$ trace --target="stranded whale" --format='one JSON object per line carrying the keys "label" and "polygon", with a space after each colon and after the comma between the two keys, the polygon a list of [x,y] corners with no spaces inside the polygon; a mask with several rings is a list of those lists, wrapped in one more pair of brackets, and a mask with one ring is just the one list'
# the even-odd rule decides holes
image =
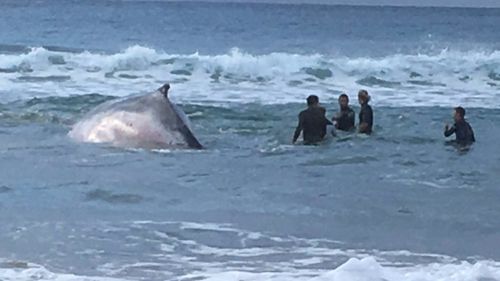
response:
{"label": "stranded whale", "polygon": [[168,95],[170,85],[166,84],[154,92],[146,95],[128,97],[103,103],[91,111],[80,121],[74,125],[68,135],[78,141],[98,143],[108,143],[114,146],[136,148],[158,149],[171,148],[187,148],[202,149],[201,145],[192,132],[188,119],[184,112],[169,100]]}

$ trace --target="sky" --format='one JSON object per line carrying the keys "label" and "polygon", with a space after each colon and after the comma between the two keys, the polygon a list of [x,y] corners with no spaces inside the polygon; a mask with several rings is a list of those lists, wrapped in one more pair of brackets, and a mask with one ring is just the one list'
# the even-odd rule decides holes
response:
{"label": "sky", "polygon": [[298,4],[302,3],[309,4],[327,4],[340,5],[338,4],[347,5],[374,5],[381,6],[379,5],[400,6],[432,6],[455,7],[491,7],[500,8],[500,0],[200,0],[204,2],[245,2],[268,3],[283,3]]}

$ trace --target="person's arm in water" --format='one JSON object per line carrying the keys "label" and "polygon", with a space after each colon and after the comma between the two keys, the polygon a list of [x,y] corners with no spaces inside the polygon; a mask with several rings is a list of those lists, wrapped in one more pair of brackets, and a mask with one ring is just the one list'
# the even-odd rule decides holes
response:
{"label": "person's arm in water", "polygon": [[472,129],[472,128],[468,123],[469,130],[470,128],[471,136],[471,141],[474,142],[476,141],[475,137],[474,132]]}
{"label": "person's arm in water", "polygon": [[338,123],[341,119],[345,118],[345,116],[346,114],[342,111],[338,112],[335,114],[336,115],[332,117],[332,121],[337,121]]}
{"label": "person's arm in water", "polygon": [[342,123],[344,127],[345,127],[347,123],[349,128],[343,128],[346,129],[351,129],[354,127],[355,119],[355,114],[353,110],[350,110],[346,111],[342,111],[337,113],[332,119],[332,121],[335,121],[335,126],[338,130]]}
{"label": "person's arm in water", "polygon": [[337,112],[335,116],[332,117],[332,121],[338,121],[344,118],[345,118],[346,114],[347,115],[344,111],[339,111],[341,112]]}
{"label": "person's arm in water", "polygon": [[450,127],[447,123],[445,126],[444,132],[444,136],[447,137],[451,136],[454,132],[455,133],[456,128],[455,125],[454,125]]}
{"label": "person's arm in water", "polygon": [[326,109],[323,107],[321,107],[321,110],[325,120],[327,126],[328,125],[333,125],[333,123],[329,120],[328,119],[326,116]]}
{"label": "person's arm in water", "polygon": [[340,128],[339,127],[339,123],[341,119],[342,119],[344,114],[342,112],[338,112],[335,116],[332,117],[332,122],[333,120],[336,129]]}
{"label": "person's arm in water", "polygon": [[303,117],[302,113],[300,114],[299,115],[299,119],[298,124],[295,131],[292,142],[295,143],[300,135],[301,132],[303,128]]}
{"label": "person's arm in water", "polygon": [[368,131],[368,123],[363,123],[365,122],[361,123],[360,123],[359,127],[359,131],[360,133],[364,133]]}
{"label": "person's arm in water", "polygon": [[360,120],[359,128],[359,132],[362,133],[366,133],[370,131],[370,124],[373,124],[373,112],[370,107],[367,107],[364,111],[362,115],[362,120]]}
{"label": "person's arm in water", "polygon": [[348,111],[347,115],[348,122],[350,126],[349,130],[350,129],[354,128],[355,120],[355,112],[353,110],[349,110],[349,113]]}

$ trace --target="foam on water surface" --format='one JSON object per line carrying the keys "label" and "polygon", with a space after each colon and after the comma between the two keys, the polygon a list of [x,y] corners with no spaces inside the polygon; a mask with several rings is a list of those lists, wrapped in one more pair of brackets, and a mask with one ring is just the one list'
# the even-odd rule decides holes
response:
{"label": "foam on water surface", "polygon": [[[408,8],[151,1],[52,1],[6,0],[0,2],[0,27],[0,42],[0,174],[0,280],[303,280],[441,280],[498,280],[499,256],[498,164],[500,57],[498,9]],[[85,113],[104,101],[133,94],[145,94],[167,82],[172,84],[172,98],[183,105],[207,150],[196,152],[172,150],[128,150],[72,142],[66,134]],[[370,92],[376,116],[374,135],[337,139],[317,147],[290,146],[291,135],[307,94],[318,94],[330,118],[337,109],[337,95],[346,90],[356,111],[355,94],[362,87]],[[451,120],[449,108],[459,105],[463,105],[479,140],[469,152],[461,153],[443,143],[443,123]]]}
{"label": "foam on water surface", "polygon": [[[61,224],[56,224],[57,229],[64,232],[68,230],[73,234],[68,237],[69,247],[76,247],[71,240],[77,238],[95,240],[93,244],[97,248],[107,241],[120,247],[125,255],[121,258],[101,259],[107,256],[107,252],[118,248],[110,248],[106,251],[98,251],[92,248],[82,249],[75,253],[89,260],[101,260],[94,273],[85,275],[73,273],[71,269],[48,269],[53,261],[45,265],[17,260],[2,259],[0,263],[0,278],[7,281],[16,280],[106,281],[133,280],[200,280],[215,281],[238,280],[247,281],[254,280],[341,281],[370,281],[374,280],[395,281],[405,280],[412,281],[475,281],[500,280],[500,263],[490,260],[472,259],[466,261],[443,255],[414,253],[407,251],[380,251],[344,248],[335,241],[276,236],[239,229],[229,224],[163,221],[134,221],[122,224],[101,223],[87,229],[80,228],[81,234]],[[146,247],[154,250],[149,253],[137,253],[134,258],[124,258],[140,244],[149,245]],[[225,237],[227,243],[218,245],[216,241],[210,241],[209,237],[215,237]],[[252,242],[254,246],[235,246],[238,240]],[[51,224],[38,224],[35,228],[39,229],[51,227]],[[423,262],[410,262],[419,260]],[[208,235],[204,237],[200,233]]]}
{"label": "foam on water surface", "polygon": [[109,54],[84,51],[79,53],[71,52],[51,51],[41,47],[33,48],[27,53],[0,54],[0,85],[6,94],[2,95],[2,100],[24,99],[39,95],[64,96],[97,93],[104,95],[119,96],[145,92],[153,86],[169,81],[174,85],[175,99],[183,102],[216,104],[232,102],[273,104],[278,103],[302,102],[305,93],[317,93],[325,100],[333,101],[341,91],[354,95],[361,88],[367,88],[373,96],[373,103],[378,105],[399,106],[448,106],[460,103],[469,107],[483,107],[487,108],[499,106],[497,93],[500,86],[500,52],[471,51],[465,52],[444,50],[434,55],[412,55],[396,54],[385,57],[338,57],[315,54],[272,53],[261,55],[254,55],[235,48],[226,54],[214,55],[192,54],[188,55],[172,54],[141,46],[132,46],[119,53]]}

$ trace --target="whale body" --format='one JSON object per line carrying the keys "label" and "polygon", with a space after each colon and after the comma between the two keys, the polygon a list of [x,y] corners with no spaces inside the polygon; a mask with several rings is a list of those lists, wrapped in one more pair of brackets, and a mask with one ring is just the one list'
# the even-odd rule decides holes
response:
{"label": "whale body", "polygon": [[76,123],[68,134],[73,139],[78,141],[96,143],[106,143],[120,147],[155,149],[184,148],[201,149],[202,146],[193,134],[187,117],[183,111],[169,100],[168,95],[170,85],[166,84],[154,92],[146,95],[128,97],[106,102],[93,109],[80,121]]}

